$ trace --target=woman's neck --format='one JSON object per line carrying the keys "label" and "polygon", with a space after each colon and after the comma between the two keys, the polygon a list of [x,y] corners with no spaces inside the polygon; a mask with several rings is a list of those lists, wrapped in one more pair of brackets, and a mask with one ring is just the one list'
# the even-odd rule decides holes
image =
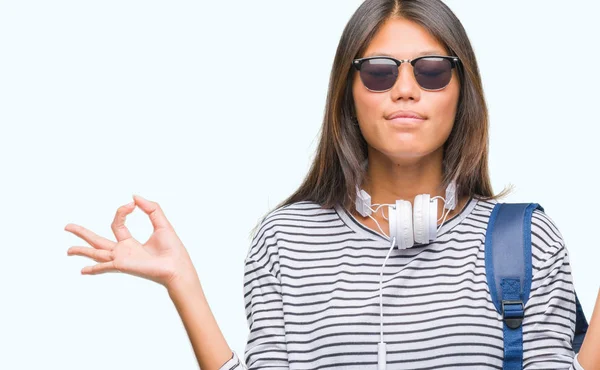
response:
{"label": "woman's neck", "polygon": [[[379,152],[370,151],[366,176],[361,188],[371,196],[371,204],[394,204],[399,199],[408,201],[414,206],[414,198],[420,194],[429,194],[431,198],[438,196],[438,224],[441,224],[444,212],[448,212],[444,207],[444,202],[441,198],[446,198],[446,190],[442,185],[443,176],[442,171],[442,164],[443,152],[441,148],[426,157],[393,161]],[[468,200],[468,196],[459,197],[457,193],[457,203],[454,209],[450,211],[446,217],[446,221],[460,212]],[[382,216],[382,206],[376,214],[371,214],[379,222],[387,225],[387,221]],[[354,208],[351,213],[359,220],[370,219],[360,216]],[[387,207],[384,211],[387,218]]]}

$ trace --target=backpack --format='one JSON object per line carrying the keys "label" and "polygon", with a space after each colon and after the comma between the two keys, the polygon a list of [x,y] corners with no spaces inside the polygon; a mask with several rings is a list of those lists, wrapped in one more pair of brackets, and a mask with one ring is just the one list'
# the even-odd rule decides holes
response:
{"label": "backpack", "polygon": [[[504,323],[503,333],[504,339],[504,359],[503,370],[522,370],[523,354],[523,342],[522,323],[524,315],[524,307],[529,299],[532,276],[531,221],[533,211],[537,209],[543,212],[543,208],[538,203],[497,203],[491,213],[486,233],[485,246],[485,264],[487,280],[493,302]],[[576,316],[575,335],[572,343],[574,352],[578,353],[588,328],[588,324],[579,301],[575,292],[576,308]]]}

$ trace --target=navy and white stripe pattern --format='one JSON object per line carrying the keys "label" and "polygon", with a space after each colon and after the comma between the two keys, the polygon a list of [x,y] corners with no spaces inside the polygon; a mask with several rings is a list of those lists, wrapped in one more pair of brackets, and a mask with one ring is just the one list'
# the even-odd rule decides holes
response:
{"label": "navy and white stripe pattern", "polygon": [[[380,340],[379,274],[390,245],[388,237],[365,226],[339,206],[325,210],[315,203],[302,201],[274,210],[262,223],[250,246],[245,265],[244,290],[249,331],[244,361],[235,353],[220,369],[377,369],[377,344]],[[383,281],[384,338],[387,345],[387,369],[502,369],[503,347],[503,323],[492,302],[485,275],[484,252],[485,231],[495,200],[487,201],[471,198],[459,214],[446,221],[434,242],[402,250],[395,249],[386,264]],[[526,305],[523,325],[524,369],[582,369],[571,348],[575,327],[575,297],[568,252],[558,229],[549,216],[536,210],[532,219],[532,249],[533,277],[530,298]]]}

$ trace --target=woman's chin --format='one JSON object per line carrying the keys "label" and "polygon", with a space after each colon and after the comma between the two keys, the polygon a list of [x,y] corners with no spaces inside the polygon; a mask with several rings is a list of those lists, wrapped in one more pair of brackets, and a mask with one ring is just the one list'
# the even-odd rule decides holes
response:
{"label": "woman's chin", "polygon": [[423,156],[425,152],[421,141],[414,138],[412,139],[392,137],[388,137],[384,145],[385,149],[384,152],[387,156],[391,157],[402,158],[415,158]]}
{"label": "woman's chin", "polygon": [[396,150],[390,151],[384,154],[392,161],[397,164],[406,163],[406,164],[413,163],[417,162],[424,157],[423,151],[415,149],[413,150],[407,149],[402,151]]}

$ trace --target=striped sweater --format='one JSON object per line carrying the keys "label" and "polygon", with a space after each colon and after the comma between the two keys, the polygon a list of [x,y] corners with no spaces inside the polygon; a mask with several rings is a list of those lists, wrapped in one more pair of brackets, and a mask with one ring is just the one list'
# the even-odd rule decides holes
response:
{"label": "striped sweater", "polygon": [[[235,351],[221,369],[377,369],[377,344],[380,340],[379,284],[381,268],[390,246],[390,240],[386,235],[365,226],[340,206],[326,209],[313,202],[302,201],[271,211],[253,238],[245,262],[244,287],[245,306],[249,330],[243,362]],[[492,302],[485,274],[484,247],[486,229],[495,200],[485,201],[472,197],[458,214],[445,222],[435,241],[403,250],[393,249],[383,272],[383,317],[388,369],[502,369],[503,349],[503,323]],[[582,369],[571,347],[575,328],[575,297],[568,252],[558,229],[550,217],[535,209],[532,220],[532,253],[533,275],[530,298],[526,304],[523,324],[523,369]]]}

